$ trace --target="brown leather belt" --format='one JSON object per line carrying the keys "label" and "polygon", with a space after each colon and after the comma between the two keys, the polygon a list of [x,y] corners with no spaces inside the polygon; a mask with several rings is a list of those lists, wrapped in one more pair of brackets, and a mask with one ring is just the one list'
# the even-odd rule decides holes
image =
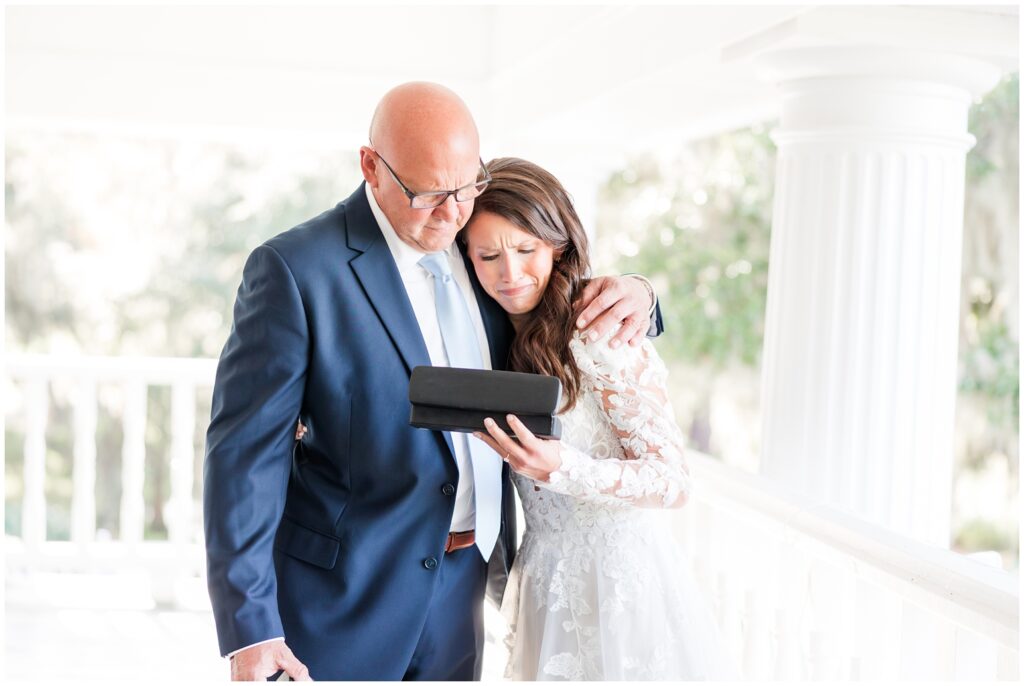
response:
{"label": "brown leather belt", "polygon": [[448,553],[473,546],[475,543],[475,531],[471,530],[464,532],[450,532],[447,539],[444,552]]}

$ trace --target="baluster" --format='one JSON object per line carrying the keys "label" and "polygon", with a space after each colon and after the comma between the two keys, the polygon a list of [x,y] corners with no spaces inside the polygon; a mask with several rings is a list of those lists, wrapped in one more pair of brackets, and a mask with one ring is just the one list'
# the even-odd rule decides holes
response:
{"label": "baluster", "polygon": [[[880,656],[880,663],[888,666],[888,672],[883,672],[884,678],[899,679],[903,668],[902,648],[901,639],[906,622],[905,604],[896,593],[889,592],[884,593],[893,610],[889,614],[889,621],[883,624],[880,633],[883,637],[885,649]],[[884,616],[880,611],[875,618]]]}
{"label": "baluster", "polygon": [[73,542],[82,545],[92,542],[95,538],[96,522],[95,484],[96,480],[96,443],[97,409],[96,386],[95,380],[88,378],[82,378],[79,383],[74,396],[74,441],[73,488],[71,522],[71,537]]}
{"label": "baluster", "polygon": [[694,547],[699,557],[704,560],[706,569],[710,571],[716,571],[720,569],[714,548],[714,535],[716,522],[712,506],[705,501],[700,501],[701,506],[697,513],[699,516],[694,537]]}
{"label": "baluster", "polygon": [[702,501],[693,501],[690,506],[697,506],[690,513],[690,517],[687,535],[688,543],[688,548],[692,562],[692,567],[696,583],[711,600],[711,604],[718,617],[719,606],[717,598],[713,593],[713,580],[708,551],[703,537],[700,532],[704,525],[704,517],[707,507]]}
{"label": "baluster", "polygon": [[46,428],[48,409],[48,387],[46,378],[33,378],[26,383],[26,419],[24,453],[24,492],[22,506],[22,537],[28,547],[34,547],[45,542],[46,538],[45,465],[46,451]]}
{"label": "baluster", "polygon": [[719,612],[719,624],[730,658],[735,658],[743,655],[742,642],[742,630],[740,614],[735,592],[729,572],[722,570],[717,573],[717,589]]}
{"label": "baluster", "polygon": [[858,638],[859,634],[857,604],[858,584],[856,566],[849,562],[838,569],[838,592],[839,615],[840,620],[836,628],[840,633],[841,644],[847,653],[847,658],[840,665],[839,679],[856,680],[860,678],[860,668]]}
{"label": "baluster", "polygon": [[697,527],[696,521],[699,513],[700,504],[691,498],[686,507],[681,510],[681,519],[676,519],[682,526],[677,526],[675,530],[679,531],[681,535],[683,545],[683,549],[687,562],[690,564],[691,570],[694,566],[695,560],[699,553],[697,549],[697,541],[695,535]]}
{"label": "baluster", "polygon": [[809,643],[808,658],[810,679],[813,681],[819,681],[828,678],[828,667],[825,652],[825,637],[822,631],[812,629],[809,633]]}
{"label": "baluster", "polygon": [[954,669],[953,662],[956,656],[953,641],[942,621],[929,610],[922,607],[915,602],[904,598],[901,603],[903,613],[901,632],[899,641],[900,679],[913,680],[941,680]]}
{"label": "baluster", "polygon": [[861,678],[861,660],[859,656],[848,656],[848,673],[847,680],[852,681],[859,681]]}
{"label": "baluster", "polygon": [[776,617],[775,644],[776,648],[775,679],[783,682],[799,680],[803,677],[801,668],[800,639],[792,612],[788,607],[778,607],[776,611]]}
{"label": "baluster", "polygon": [[1001,681],[1017,681],[1019,678],[1019,652],[1001,645],[997,649],[997,679]]}
{"label": "baluster", "polygon": [[694,559],[692,567],[695,581],[697,585],[709,600],[716,617],[720,617],[720,607],[718,597],[714,592],[711,573],[709,569],[708,560],[704,557],[698,554]]}
{"label": "baluster", "polygon": [[990,681],[996,679],[998,674],[998,659],[997,644],[991,639],[965,628],[957,628],[947,622],[944,627],[942,649],[948,656],[942,678],[950,680]]}
{"label": "baluster", "polygon": [[172,543],[186,543],[191,540],[193,531],[193,501],[192,497],[194,461],[194,448],[193,437],[195,429],[195,387],[190,383],[174,383],[172,390],[172,435],[170,463],[171,495],[168,504],[168,518],[169,538]]}
{"label": "baluster", "polygon": [[765,616],[763,594],[755,589],[748,589],[746,593],[746,625],[743,633],[744,647],[744,673],[747,679],[769,679],[770,667],[770,653],[768,628]]}
{"label": "baluster", "polygon": [[122,540],[130,544],[141,542],[144,536],[145,516],[144,491],[145,461],[145,434],[147,410],[147,385],[141,381],[131,381],[126,385],[124,415],[124,440],[122,454],[122,494],[120,512],[120,535]]}

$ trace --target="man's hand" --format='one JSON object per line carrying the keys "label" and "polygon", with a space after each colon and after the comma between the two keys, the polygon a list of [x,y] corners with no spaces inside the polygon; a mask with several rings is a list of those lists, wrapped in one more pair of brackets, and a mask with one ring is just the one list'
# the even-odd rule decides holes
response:
{"label": "man's hand", "polygon": [[612,277],[598,277],[591,280],[581,294],[578,301],[584,308],[577,321],[577,327],[593,340],[599,340],[617,324],[622,323],[622,327],[609,342],[610,347],[616,348],[627,340],[631,346],[640,345],[650,326],[649,310],[653,304],[647,288],[640,280],[626,276]]}
{"label": "man's hand", "polygon": [[282,639],[252,646],[233,655],[231,659],[231,680],[236,681],[263,681],[283,669],[293,681],[312,681],[306,666],[298,660]]}

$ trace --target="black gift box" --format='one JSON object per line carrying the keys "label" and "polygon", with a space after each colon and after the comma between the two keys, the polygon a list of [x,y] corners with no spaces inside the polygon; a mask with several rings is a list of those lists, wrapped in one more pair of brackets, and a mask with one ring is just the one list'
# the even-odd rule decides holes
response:
{"label": "black gift box", "polygon": [[507,414],[515,414],[535,436],[558,439],[561,433],[561,424],[556,415],[561,397],[561,383],[556,377],[517,372],[426,366],[418,366],[413,369],[409,389],[409,399],[412,405],[410,424],[415,427],[437,430],[467,432],[480,431],[486,433],[484,418],[491,417],[508,435],[514,435],[505,418]]}

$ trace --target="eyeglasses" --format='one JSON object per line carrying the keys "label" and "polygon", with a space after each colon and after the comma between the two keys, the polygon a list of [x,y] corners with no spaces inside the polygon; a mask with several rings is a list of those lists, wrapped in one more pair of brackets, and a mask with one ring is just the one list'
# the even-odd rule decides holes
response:
{"label": "eyeglasses", "polygon": [[455,196],[456,202],[465,202],[479,197],[484,191],[492,179],[481,158],[480,163],[480,173],[476,182],[453,190],[435,191],[420,193],[414,193],[401,181],[395,172],[387,162],[375,149],[374,151],[388,170],[392,177],[409,199],[411,207],[415,209],[431,209],[444,204],[449,196]]}

